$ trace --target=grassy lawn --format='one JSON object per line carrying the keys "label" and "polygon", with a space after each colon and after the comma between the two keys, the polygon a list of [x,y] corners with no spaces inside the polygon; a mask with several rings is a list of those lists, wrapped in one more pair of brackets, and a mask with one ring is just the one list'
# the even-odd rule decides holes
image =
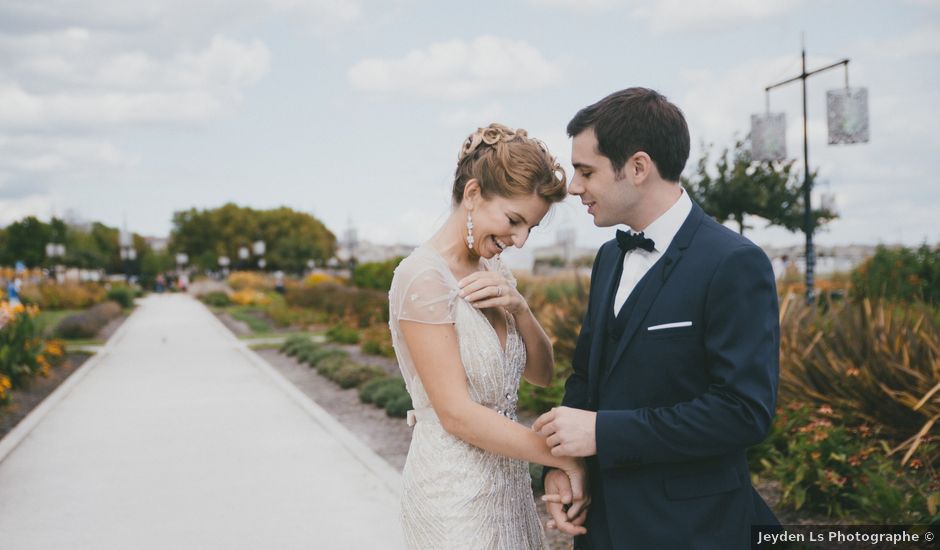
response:
{"label": "grassy lawn", "polygon": [[255,335],[259,333],[268,333],[273,332],[273,328],[270,322],[261,317],[263,314],[261,310],[252,306],[235,306],[229,310],[232,317],[237,320],[246,323]]}
{"label": "grassy lawn", "polygon": [[67,347],[71,348],[75,346],[103,346],[107,341],[100,339],[64,339],[63,341],[66,343]]}

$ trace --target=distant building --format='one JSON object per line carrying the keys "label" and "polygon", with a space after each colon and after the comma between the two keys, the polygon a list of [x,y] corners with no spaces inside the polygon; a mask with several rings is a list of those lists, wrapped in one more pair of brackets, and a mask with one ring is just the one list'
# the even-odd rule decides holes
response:
{"label": "distant building", "polygon": [[409,255],[417,246],[404,244],[386,245],[378,244],[365,241],[357,241],[354,247],[351,251],[347,243],[340,243],[336,253],[336,257],[342,259],[355,258],[357,263],[378,262],[389,260],[396,257],[401,257]]}
{"label": "distant building", "polygon": [[[847,245],[823,246],[815,245],[816,260],[815,267],[815,273],[824,276],[840,273],[850,272],[875,254],[877,245]],[[775,272],[778,277],[787,266],[791,264],[801,273],[805,273],[805,248],[803,244],[786,247],[762,247],[772,262]]]}
{"label": "distant building", "polygon": [[169,237],[161,237],[145,236],[144,239],[150,247],[154,252],[162,252],[166,250],[169,242]]}

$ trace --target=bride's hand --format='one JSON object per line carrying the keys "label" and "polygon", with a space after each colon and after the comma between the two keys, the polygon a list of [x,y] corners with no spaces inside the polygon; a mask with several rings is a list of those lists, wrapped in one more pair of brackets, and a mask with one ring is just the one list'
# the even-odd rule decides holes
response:
{"label": "bride's hand", "polygon": [[585,497],[579,500],[573,500],[572,495],[571,479],[564,470],[552,469],[545,475],[545,494],[542,499],[551,518],[545,526],[549,529],[556,529],[568,535],[574,536],[586,534],[587,530],[584,526],[586,521],[588,506],[591,500]]}
{"label": "bride's hand", "polygon": [[459,295],[478,308],[504,307],[508,313],[515,315],[528,309],[528,305],[523,297],[509,281],[501,274],[491,271],[477,271],[462,279],[458,284],[461,290]]}
{"label": "bride's hand", "polygon": [[546,504],[546,508],[553,519],[548,522],[547,527],[551,529],[557,529],[572,536],[585,534],[586,530],[583,526],[586,521],[587,513],[591,501],[587,486],[588,481],[586,467],[583,460],[578,459],[560,469],[553,469],[545,475],[545,495],[541,498]]}

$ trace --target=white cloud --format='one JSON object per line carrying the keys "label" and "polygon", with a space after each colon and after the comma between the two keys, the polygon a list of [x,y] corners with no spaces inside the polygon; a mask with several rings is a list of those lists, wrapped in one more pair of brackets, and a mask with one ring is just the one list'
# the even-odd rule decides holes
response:
{"label": "white cloud", "polygon": [[938,37],[940,33],[940,25],[935,24],[922,27],[911,31],[900,36],[895,36],[874,41],[868,40],[860,42],[857,46],[862,51],[868,54],[891,60],[902,60],[919,57],[927,57],[940,55],[940,41]]}
{"label": "white cloud", "polygon": [[124,153],[111,142],[93,139],[40,135],[0,136],[0,170],[35,173],[66,172],[74,173],[78,169],[86,168],[96,170],[104,168],[127,168],[135,166],[139,160],[137,156]]}
{"label": "white cloud", "polygon": [[4,226],[30,215],[42,217],[51,210],[53,203],[52,195],[47,194],[36,194],[28,196],[14,199],[8,199],[0,198],[0,225]]}
{"label": "white cloud", "polygon": [[179,52],[165,58],[140,51],[109,50],[105,40],[98,40],[96,34],[83,29],[68,29],[50,33],[20,37],[0,36],[0,58],[16,59],[4,82],[0,79],[0,123],[14,126],[35,128],[62,125],[83,125],[202,120],[220,115],[239,102],[243,89],[259,80],[268,70],[270,53],[261,41],[243,43],[218,34],[201,50]]}
{"label": "white cloud", "polygon": [[608,11],[625,4],[622,0],[529,0],[529,4],[537,7],[558,8],[562,8],[585,13],[594,13]]}
{"label": "white cloud", "polygon": [[348,78],[351,85],[360,91],[452,100],[462,100],[492,94],[534,92],[560,82],[562,73],[560,65],[546,59],[536,48],[525,42],[484,35],[470,42],[458,40],[433,44],[422,50],[414,50],[399,58],[371,58],[360,61],[349,69]]}
{"label": "white cloud", "polygon": [[85,0],[78,2],[71,0],[5,0],[0,8],[0,18],[13,22],[22,28],[42,28],[76,26],[140,33],[158,29],[161,36],[192,37],[203,35],[207,30],[238,26],[243,23],[273,16],[281,16],[296,24],[318,30],[326,30],[356,20],[362,15],[361,2],[356,0],[207,0],[196,2],[188,0],[162,0],[158,2],[142,2],[114,0]]}
{"label": "white cloud", "polygon": [[767,0],[756,2],[752,0],[713,0],[709,2],[691,2],[683,0],[652,0],[635,8],[632,13],[636,17],[647,20],[653,33],[658,34],[681,32],[705,33],[729,29],[739,25],[756,23],[780,16],[805,4],[807,0]]}
{"label": "white cloud", "polygon": [[225,98],[200,90],[167,93],[151,92],[130,93],[108,92],[94,94],[76,93],[31,94],[16,86],[1,86],[0,91],[0,123],[10,126],[35,129],[56,126],[97,126],[119,124],[200,121],[216,117],[225,111]]}
{"label": "white cloud", "polygon": [[465,109],[461,109],[445,113],[440,116],[439,120],[444,126],[465,129],[469,132],[479,127],[482,127],[492,122],[501,122],[505,116],[505,110],[501,104],[495,103],[489,103],[478,108]]}

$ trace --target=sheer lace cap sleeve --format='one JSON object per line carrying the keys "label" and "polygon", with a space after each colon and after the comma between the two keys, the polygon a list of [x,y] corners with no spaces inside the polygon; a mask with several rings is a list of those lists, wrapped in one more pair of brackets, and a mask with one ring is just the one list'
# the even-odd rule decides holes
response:
{"label": "sheer lace cap sleeve", "polygon": [[421,255],[413,255],[401,263],[396,271],[390,293],[391,315],[401,321],[413,321],[431,324],[441,324],[454,323],[456,302],[459,291],[452,275],[446,271],[446,266],[440,265],[431,258]]}

